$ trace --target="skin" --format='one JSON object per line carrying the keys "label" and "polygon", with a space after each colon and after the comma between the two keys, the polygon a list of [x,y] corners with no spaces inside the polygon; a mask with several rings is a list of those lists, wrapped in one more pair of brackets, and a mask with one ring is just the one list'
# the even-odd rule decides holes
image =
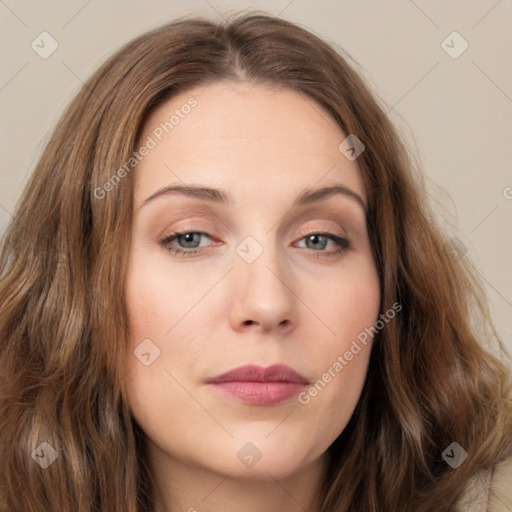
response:
{"label": "skin", "polygon": [[[363,207],[349,195],[338,194],[301,206],[291,206],[302,191],[340,184],[367,200],[356,161],[349,161],[337,148],[346,136],[320,104],[291,90],[258,84],[223,81],[189,90],[155,108],[143,123],[142,142],[192,96],[199,102],[138,164],[135,174],[134,226],[126,288],[130,325],[130,348],[127,362],[126,396],[133,415],[148,437],[148,455],[156,482],[159,510],[234,512],[319,510],[319,486],[325,476],[326,450],[346,426],[358,401],[367,371],[371,342],[349,361],[309,403],[303,404],[295,397],[273,406],[249,405],[220,393],[204,380],[245,364],[290,366],[314,383],[348,350],[358,334],[378,320],[380,291],[376,266],[372,256]],[[227,191],[232,202],[223,204],[174,192],[143,202],[161,188],[173,184],[196,184]],[[162,246],[161,240],[175,231],[206,232],[209,236],[191,238],[201,244],[196,254],[171,253],[169,249],[192,250],[190,238],[182,237]],[[146,367],[133,353],[144,339],[150,339],[161,353]],[[250,264],[235,249],[250,235],[264,251]],[[250,441],[262,455],[252,467],[245,466],[236,454]],[[350,246],[342,252],[333,240],[307,236],[327,231],[349,239]],[[150,344],[151,359],[157,353]]]}

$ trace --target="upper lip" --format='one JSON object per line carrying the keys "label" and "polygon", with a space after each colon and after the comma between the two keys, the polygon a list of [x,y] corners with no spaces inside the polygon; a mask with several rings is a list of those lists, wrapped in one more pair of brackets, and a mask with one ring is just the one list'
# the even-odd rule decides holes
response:
{"label": "upper lip", "polygon": [[255,365],[247,365],[239,367],[209,379],[206,382],[210,384],[215,384],[238,381],[247,382],[279,382],[305,384],[309,384],[309,381],[302,375],[293,369],[285,365],[277,364],[266,368]]}

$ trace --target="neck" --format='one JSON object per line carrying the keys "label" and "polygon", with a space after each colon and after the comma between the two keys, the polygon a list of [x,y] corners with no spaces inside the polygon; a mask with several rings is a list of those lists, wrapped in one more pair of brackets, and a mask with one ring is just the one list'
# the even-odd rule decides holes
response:
{"label": "neck", "polygon": [[310,512],[319,512],[321,500],[320,489],[325,478],[326,454],[288,476],[277,478],[267,471],[257,477],[235,476],[233,472],[226,474],[180,461],[163,452],[150,442],[148,448],[155,485],[156,512],[184,511],[189,512],[231,512],[235,511],[252,512],[302,512],[306,509]]}

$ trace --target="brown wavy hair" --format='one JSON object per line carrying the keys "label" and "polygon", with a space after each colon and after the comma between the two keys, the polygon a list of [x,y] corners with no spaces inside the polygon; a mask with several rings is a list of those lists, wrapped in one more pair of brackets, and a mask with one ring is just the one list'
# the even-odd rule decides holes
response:
{"label": "brown wavy hair", "polygon": [[[150,109],[182,91],[221,80],[248,81],[290,88],[327,109],[345,134],[355,134],[367,147],[357,160],[368,196],[367,224],[381,285],[381,313],[398,301],[403,311],[378,334],[372,352],[365,387],[349,424],[329,449],[330,465],[322,493],[321,512],[397,511],[431,512],[450,511],[476,472],[492,467],[512,441],[512,413],[507,368],[484,347],[492,340],[503,349],[490,317],[484,291],[466,257],[455,259],[446,248],[447,240],[431,212],[424,186],[402,138],[346,54],[305,29],[281,19],[255,12],[238,14],[224,24],[198,18],[183,18],[134,39],[108,59],[89,79],[63,115],[39,161],[2,242],[0,257],[0,454],[0,505],[7,512],[73,511],[78,512],[153,512],[155,508],[151,476],[145,450],[145,435],[132,418],[125,399],[122,364],[127,349],[128,325],[124,288],[132,224],[133,171],[99,200],[96,190],[102,187],[138,148],[141,125]],[[448,466],[440,455],[455,440],[469,453],[469,458],[455,470]],[[44,441],[55,449],[59,458],[45,470],[35,463],[30,454]]]}

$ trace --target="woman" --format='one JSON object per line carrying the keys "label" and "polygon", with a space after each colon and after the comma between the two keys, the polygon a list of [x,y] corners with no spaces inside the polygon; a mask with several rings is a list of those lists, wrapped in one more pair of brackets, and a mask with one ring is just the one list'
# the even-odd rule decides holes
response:
{"label": "woman", "polygon": [[22,198],[16,217],[4,238],[0,260],[1,441],[0,502],[6,512],[225,510],[397,511],[509,510],[512,427],[510,384],[506,367],[482,347],[495,334],[480,285],[466,260],[454,258],[427,205],[400,138],[358,74],[329,45],[295,24],[253,13],[220,25],[201,19],[180,20],[139,37],[111,57],[84,86],[59,123]]}

